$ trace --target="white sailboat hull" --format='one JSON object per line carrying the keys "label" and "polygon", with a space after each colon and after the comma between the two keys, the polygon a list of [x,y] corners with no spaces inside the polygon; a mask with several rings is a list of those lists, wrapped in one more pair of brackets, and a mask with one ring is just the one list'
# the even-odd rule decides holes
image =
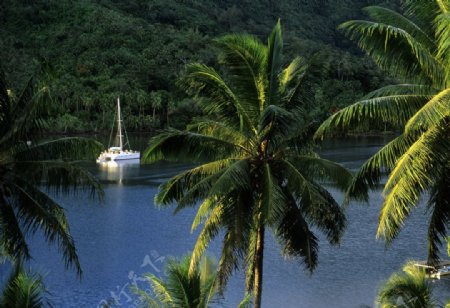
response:
{"label": "white sailboat hull", "polygon": [[105,162],[114,161],[129,160],[133,160],[140,159],[140,152],[120,151],[114,151],[116,152],[110,151],[105,152],[101,153],[97,160],[98,163]]}

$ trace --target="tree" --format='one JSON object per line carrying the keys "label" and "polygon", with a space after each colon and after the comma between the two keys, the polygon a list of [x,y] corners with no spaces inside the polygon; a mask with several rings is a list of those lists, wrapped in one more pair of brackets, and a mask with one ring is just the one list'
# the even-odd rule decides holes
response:
{"label": "tree", "polygon": [[31,257],[26,240],[26,235],[41,231],[49,243],[57,242],[65,260],[66,266],[73,265],[80,275],[81,269],[73,239],[70,234],[67,220],[62,207],[41,188],[46,189],[54,194],[75,192],[81,189],[90,189],[93,195],[96,191],[101,194],[102,190],[93,175],[79,166],[74,160],[89,156],[93,156],[101,150],[102,146],[98,142],[83,138],[65,138],[41,142],[42,138],[39,133],[44,124],[42,114],[45,101],[45,87],[37,84],[31,79],[21,94],[15,97],[6,84],[5,75],[1,70],[0,76],[0,248],[5,255],[19,263]]}
{"label": "tree", "polygon": [[200,266],[196,267],[193,272],[189,275],[190,261],[191,256],[186,256],[180,261],[171,258],[166,266],[165,281],[152,274],[144,276],[149,282],[153,291],[154,297],[151,296],[143,290],[139,289],[134,289],[135,293],[140,296],[141,305],[144,307],[158,307],[201,308],[207,308],[211,304],[216,293],[216,268],[215,261],[210,257],[205,256],[202,260]]}
{"label": "tree", "polygon": [[411,210],[417,206],[421,197],[428,198],[428,207],[430,214],[428,233],[428,259],[431,264],[439,259],[438,251],[447,232],[447,226],[450,220],[450,49],[449,40],[450,34],[450,1],[416,1],[404,0],[404,15],[385,8],[373,6],[365,9],[373,21],[348,21],[340,26],[349,37],[357,41],[359,46],[369,54],[382,68],[387,70],[405,83],[383,87],[371,93],[356,103],[339,111],[322,124],[316,133],[316,138],[321,138],[327,134],[383,121],[403,130],[401,135],[390,142],[364,164],[356,175],[348,191],[349,196],[358,197],[367,200],[367,189],[375,189],[383,173],[388,173],[389,177],[384,189],[385,198],[379,218],[377,236],[384,238],[389,244],[398,235]]}
{"label": "tree", "polygon": [[47,292],[41,276],[27,273],[22,267],[18,267],[18,271],[12,275],[6,284],[0,299],[0,308],[32,308],[51,307],[50,302],[44,297]]}
{"label": "tree", "polygon": [[426,273],[424,269],[417,267],[410,262],[403,267],[403,273],[394,273],[380,288],[378,292],[377,303],[383,308],[405,307],[406,308],[427,308],[438,307],[437,300],[433,298],[432,294],[433,286],[431,282],[427,280]]}
{"label": "tree", "polygon": [[314,63],[298,57],[283,68],[281,26],[278,21],[265,45],[251,35],[228,35],[214,41],[220,51],[219,59],[226,77],[222,77],[214,68],[198,63],[190,64],[180,84],[188,91],[199,95],[198,104],[208,116],[190,125],[183,131],[171,129],[153,138],[143,157],[144,162],[153,162],[161,159],[196,162],[198,166],[177,175],[162,185],[155,199],[156,204],[167,207],[176,202],[176,212],[188,206],[200,205],[192,226],[192,230],[203,224],[192,254],[190,269],[191,274],[210,241],[219,235],[223,235],[223,242],[218,271],[219,290],[223,290],[229,276],[242,265],[246,268],[246,292],[253,292],[255,307],[260,307],[263,276],[263,257],[266,229],[271,229],[286,256],[297,257],[312,272],[317,265],[318,239],[312,231],[312,226],[325,233],[331,244],[338,244],[345,225],[345,217],[341,208],[319,181],[325,180],[341,189],[346,189],[352,175],[338,164],[320,158],[312,149],[310,123],[306,122],[301,107],[305,107],[308,101],[302,99],[308,84],[306,79]]}

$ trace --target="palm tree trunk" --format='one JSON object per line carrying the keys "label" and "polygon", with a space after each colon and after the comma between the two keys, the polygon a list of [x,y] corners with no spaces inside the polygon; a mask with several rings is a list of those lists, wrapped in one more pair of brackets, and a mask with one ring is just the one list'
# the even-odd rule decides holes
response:
{"label": "palm tree trunk", "polygon": [[254,308],[260,308],[261,306],[262,289],[263,273],[263,261],[264,243],[264,239],[265,229],[264,224],[260,224],[257,231],[257,238],[256,249],[255,264],[254,287]]}

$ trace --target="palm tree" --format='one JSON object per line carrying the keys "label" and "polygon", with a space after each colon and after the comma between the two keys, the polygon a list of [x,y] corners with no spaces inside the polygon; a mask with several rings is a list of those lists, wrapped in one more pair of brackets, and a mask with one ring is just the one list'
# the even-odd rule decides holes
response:
{"label": "palm tree", "polygon": [[193,273],[189,274],[190,262],[190,256],[185,256],[180,262],[175,259],[170,259],[166,266],[166,276],[165,281],[151,274],[144,276],[150,283],[154,297],[151,296],[143,290],[135,288],[135,293],[140,296],[141,307],[160,307],[183,308],[207,308],[211,304],[216,293],[216,265],[214,260],[210,257],[203,257],[200,265],[194,269]]}
{"label": "palm tree", "polygon": [[389,244],[398,235],[412,208],[416,207],[421,197],[428,198],[428,209],[430,213],[428,232],[428,259],[430,263],[438,261],[438,251],[447,232],[447,226],[450,219],[450,42],[450,0],[424,1],[404,0],[404,15],[385,8],[374,6],[365,9],[373,21],[348,21],[339,27],[374,59],[378,65],[387,70],[404,83],[386,86],[371,93],[361,100],[335,114],[322,124],[314,137],[319,138],[339,130],[345,130],[379,121],[383,121],[402,129],[402,134],[390,142],[364,164],[356,175],[348,192],[349,197],[358,197],[367,200],[367,190],[375,188],[383,173],[389,173],[389,177],[384,189],[385,198],[379,218],[377,237],[383,237]]}
{"label": "palm tree", "polygon": [[346,189],[352,175],[338,164],[320,158],[312,149],[311,137],[312,133],[311,125],[306,121],[301,109],[306,103],[300,99],[307,85],[307,78],[312,66],[302,58],[296,58],[283,68],[281,27],[278,21],[265,45],[251,35],[227,35],[215,41],[220,51],[219,59],[224,71],[224,78],[214,68],[198,63],[188,65],[186,74],[180,83],[187,91],[198,94],[200,106],[207,117],[194,123],[184,131],[170,129],[153,138],[143,157],[145,162],[153,162],[162,159],[195,162],[198,166],[177,175],[162,185],[155,199],[156,204],[167,207],[176,202],[176,212],[188,206],[195,206],[200,202],[197,214],[193,222],[192,230],[203,224],[192,254],[190,269],[191,274],[210,241],[219,235],[223,235],[223,242],[217,277],[220,292],[225,285],[229,276],[242,265],[246,268],[246,290],[249,294],[253,288],[254,306],[260,308],[263,276],[263,257],[266,229],[272,230],[285,255],[298,258],[312,272],[317,264],[318,240],[310,226],[314,226],[324,233],[332,244],[338,244],[345,225],[345,217],[341,208],[319,181],[325,180],[341,189]]}
{"label": "palm tree", "polygon": [[23,268],[19,267],[17,272],[12,275],[4,288],[3,293],[0,297],[0,308],[32,308],[51,307],[50,302],[44,297],[47,292],[41,276],[27,273]]}
{"label": "palm tree", "polygon": [[53,194],[75,192],[81,189],[90,189],[92,193],[101,191],[99,184],[91,174],[79,166],[74,160],[100,152],[101,145],[94,141],[83,138],[65,138],[41,142],[36,141],[42,137],[39,135],[44,123],[40,115],[44,108],[43,94],[45,89],[37,86],[32,79],[28,82],[24,91],[16,97],[12,93],[7,87],[4,73],[0,71],[0,245],[2,253],[16,262],[20,263],[30,257],[26,236],[41,230],[49,243],[57,242],[66,262],[66,266],[73,265],[80,275],[81,270],[74,243],[69,231],[69,227],[64,213],[64,209],[46,193],[45,189]]}
{"label": "palm tree", "polygon": [[377,302],[382,308],[393,308],[397,307],[414,308],[429,308],[438,307],[437,300],[433,298],[432,293],[433,286],[431,282],[427,280],[426,274],[424,270],[413,265],[412,263],[408,263],[403,268],[403,273],[394,273],[380,288],[378,293]]}

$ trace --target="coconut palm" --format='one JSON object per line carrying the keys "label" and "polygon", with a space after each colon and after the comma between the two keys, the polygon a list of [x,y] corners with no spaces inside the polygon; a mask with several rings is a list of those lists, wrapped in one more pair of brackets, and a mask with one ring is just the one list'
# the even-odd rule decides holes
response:
{"label": "coconut palm", "polygon": [[47,292],[43,282],[42,277],[36,274],[29,274],[22,268],[18,266],[18,270],[9,279],[5,286],[2,294],[0,297],[0,308],[31,308],[52,307],[45,296]]}
{"label": "coconut palm", "polygon": [[30,257],[26,236],[40,230],[48,242],[57,242],[67,265],[73,265],[80,274],[81,270],[75,247],[63,209],[47,192],[54,194],[75,192],[81,189],[91,189],[92,194],[96,191],[101,192],[98,182],[91,174],[76,164],[75,159],[98,153],[101,146],[96,142],[82,138],[65,138],[41,142],[37,142],[43,123],[40,114],[44,109],[43,93],[45,89],[30,80],[21,94],[16,97],[7,87],[4,73],[0,71],[0,245],[2,254],[8,256],[19,263]]}
{"label": "coconut palm", "polygon": [[385,239],[388,244],[397,236],[413,208],[417,206],[421,197],[428,198],[428,209],[430,214],[428,232],[428,258],[430,263],[438,260],[438,252],[450,221],[450,43],[450,0],[424,1],[404,0],[404,15],[385,8],[374,6],[365,9],[372,21],[348,21],[339,27],[377,62],[376,63],[404,83],[386,86],[371,93],[359,101],[335,114],[323,123],[316,133],[316,139],[340,130],[345,130],[372,123],[383,121],[401,129],[403,133],[386,145],[363,165],[353,180],[348,192],[349,197],[358,197],[367,200],[367,190],[376,188],[383,173],[388,173],[389,177],[384,189],[385,198],[379,218],[377,236]]}
{"label": "coconut palm", "polygon": [[437,300],[433,298],[432,293],[433,285],[427,278],[424,269],[415,266],[410,262],[403,267],[403,273],[394,273],[380,288],[378,292],[377,301],[380,307],[385,308],[405,307],[406,308],[426,308],[439,307]]}
{"label": "coconut palm", "polygon": [[183,131],[171,129],[153,138],[143,157],[145,162],[152,162],[162,159],[195,162],[198,166],[177,175],[162,185],[154,201],[163,207],[176,203],[176,212],[186,207],[200,204],[192,226],[192,230],[203,224],[192,254],[191,263],[191,273],[210,241],[218,236],[224,236],[217,278],[220,291],[224,287],[229,276],[242,265],[246,271],[246,290],[250,293],[253,288],[254,306],[260,308],[263,274],[263,257],[266,229],[271,230],[286,256],[295,257],[304,263],[308,270],[313,271],[317,264],[318,240],[312,229],[322,231],[332,244],[338,244],[345,225],[345,217],[341,208],[321,183],[325,180],[341,189],[346,189],[352,175],[344,168],[330,161],[322,159],[311,149],[312,130],[299,107],[305,107],[301,95],[307,86],[307,78],[312,66],[302,58],[296,58],[285,67],[282,58],[282,41],[281,26],[278,22],[265,45],[251,35],[228,35],[215,41],[220,51],[219,60],[223,68],[223,75],[211,67],[197,63],[188,65],[186,74],[181,83],[189,92],[198,94],[200,106],[207,115],[205,119],[199,120]]}
{"label": "coconut palm", "polygon": [[141,289],[134,288],[135,293],[140,296],[140,307],[202,308],[207,308],[213,301],[216,291],[216,263],[214,259],[206,256],[202,258],[200,265],[195,268],[193,272],[189,275],[190,260],[191,256],[184,256],[180,262],[173,258],[169,260],[164,271],[166,276],[164,280],[152,274],[144,276],[148,281],[152,289],[153,297],[148,293]]}

